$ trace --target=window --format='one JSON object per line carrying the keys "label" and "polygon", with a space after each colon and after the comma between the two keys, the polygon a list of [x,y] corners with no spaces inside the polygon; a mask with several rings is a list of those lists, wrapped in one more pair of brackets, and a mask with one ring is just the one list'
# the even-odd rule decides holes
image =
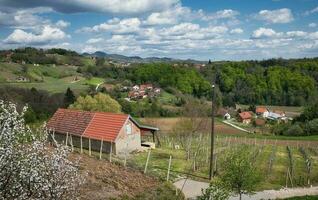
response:
{"label": "window", "polygon": [[128,135],[132,133],[132,127],[130,123],[128,124],[126,124],[126,132]]}

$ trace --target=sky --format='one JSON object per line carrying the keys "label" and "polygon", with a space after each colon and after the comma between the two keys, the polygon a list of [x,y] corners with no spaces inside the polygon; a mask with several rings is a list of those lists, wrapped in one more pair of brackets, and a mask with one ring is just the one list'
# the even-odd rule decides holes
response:
{"label": "sky", "polygon": [[129,56],[153,57],[168,57],[184,59],[210,60],[240,60],[276,58],[280,57],[287,58],[318,57],[318,0],[66,0],[0,0],[0,49],[9,49],[30,46],[38,48],[62,48],[74,50],[80,53],[101,51]]}

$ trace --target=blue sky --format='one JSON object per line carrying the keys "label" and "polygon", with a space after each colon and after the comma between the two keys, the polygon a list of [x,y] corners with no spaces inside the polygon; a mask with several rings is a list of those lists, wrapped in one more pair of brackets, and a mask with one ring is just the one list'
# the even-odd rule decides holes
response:
{"label": "blue sky", "polygon": [[44,48],[58,47],[75,50],[81,53],[100,51],[125,55],[147,57],[151,56],[180,58],[185,59],[189,58],[203,60],[232,60],[261,59],[281,57],[287,58],[310,57],[318,56],[318,0],[162,0],[158,1],[152,0],[47,0],[0,0],[0,48],[5,49],[29,46]]}

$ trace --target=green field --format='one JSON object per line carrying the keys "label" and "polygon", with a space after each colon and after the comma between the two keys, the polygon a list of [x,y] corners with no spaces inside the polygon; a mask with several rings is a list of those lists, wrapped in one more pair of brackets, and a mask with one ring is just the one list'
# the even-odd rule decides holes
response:
{"label": "green field", "polygon": [[76,82],[73,83],[62,79],[58,79],[50,77],[43,77],[44,82],[34,82],[28,83],[30,82],[24,83],[2,83],[1,86],[12,86],[26,88],[31,88],[33,87],[39,90],[46,90],[52,93],[57,93],[62,92],[64,93],[68,87],[69,87],[76,92],[79,93],[87,90],[89,86],[87,85],[85,79],[83,82],[83,80]]}

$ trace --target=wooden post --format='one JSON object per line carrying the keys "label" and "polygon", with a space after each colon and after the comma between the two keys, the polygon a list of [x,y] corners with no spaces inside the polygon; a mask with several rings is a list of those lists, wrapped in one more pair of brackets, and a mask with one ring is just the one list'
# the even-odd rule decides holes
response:
{"label": "wooden post", "polygon": [[150,151],[149,149],[146,162],[144,170],[144,175],[147,171],[148,163],[149,161],[151,149]]}
{"label": "wooden post", "polygon": [[82,155],[83,151],[83,147],[82,138],[82,134],[80,137],[80,152]]}
{"label": "wooden post", "polygon": [[112,142],[110,142],[110,147],[109,160],[110,164],[112,161]]}
{"label": "wooden post", "polygon": [[89,156],[91,156],[91,139],[89,137]]}
{"label": "wooden post", "polygon": [[207,155],[206,159],[206,163],[209,163],[209,148],[207,146],[206,150],[207,152],[207,154],[206,157]]}
{"label": "wooden post", "polygon": [[102,157],[103,144],[103,140],[102,138],[100,148],[100,153],[99,158],[101,161]]}
{"label": "wooden post", "polygon": [[215,173],[217,170],[217,164],[218,156],[219,155],[215,154],[215,158],[214,169]]}
{"label": "wooden post", "polygon": [[67,131],[66,136],[65,145],[68,146],[68,143],[67,145],[68,141],[68,133]]}
{"label": "wooden post", "polygon": [[293,188],[293,183],[291,174],[289,168],[288,167],[289,178],[292,186]]}
{"label": "wooden post", "polygon": [[52,131],[53,140],[55,140],[55,130]]}
{"label": "wooden post", "polygon": [[288,173],[289,169],[288,167],[286,174],[286,182],[285,186],[287,189],[288,185]]}
{"label": "wooden post", "polygon": [[168,167],[168,169],[166,181],[169,181],[170,170],[172,158],[172,156],[170,155]]}
{"label": "wooden post", "polygon": [[71,151],[72,153],[74,149],[73,144],[72,135],[70,133],[70,139],[71,147]]}
{"label": "wooden post", "polygon": [[127,157],[128,145],[128,141],[126,144],[126,147],[124,157],[124,166],[126,169]]}

